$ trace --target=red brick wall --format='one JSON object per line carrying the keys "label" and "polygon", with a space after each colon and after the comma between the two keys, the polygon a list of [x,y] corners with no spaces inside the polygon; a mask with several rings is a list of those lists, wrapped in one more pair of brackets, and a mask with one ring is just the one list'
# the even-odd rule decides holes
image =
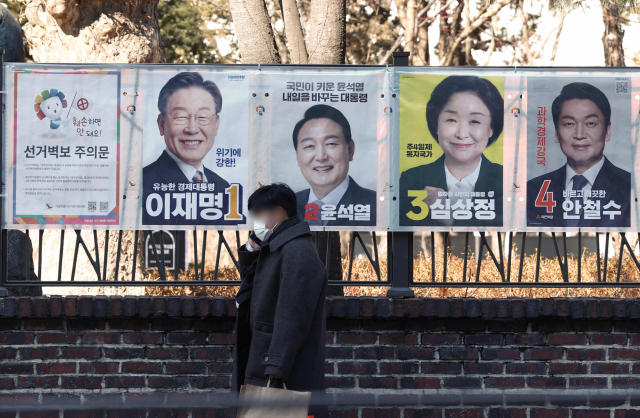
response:
{"label": "red brick wall", "polygon": [[[339,401],[343,393],[358,393],[363,406],[345,406],[331,409],[334,417],[357,418],[481,418],[613,418],[640,417],[640,398],[632,396],[587,396],[583,394],[609,395],[640,387],[640,300],[586,299],[431,299],[333,298],[327,300],[328,318],[326,376],[329,389]],[[83,404],[89,409],[106,393],[121,401],[152,392],[181,397],[185,392],[202,394],[229,390],[235,307],[233,300],[220,298],[158,297],[40,297],[0,299],[0,408],[16,400],[35,404],[60,397],[71,404]],[[529,393],[548,388],[551,394],[572,390],[572,399],[546,399],[528,395],[518,401],[488,396],[504,389]],[[179,409],[146,411],[147,416],[162,415],[191,417],[227,415],[225,410]],[[87,415],[74,411],[36,414],[22,411],[20,418],[34,416],[125,416],[119,411],[94,411]],[[461,401],[460,395],[478,395]],[[439,393],[437,405],[433,406],[434,394]],[[16,414],[0,412],[0,418]],[[133,416],[145,416],[129,410]]]}

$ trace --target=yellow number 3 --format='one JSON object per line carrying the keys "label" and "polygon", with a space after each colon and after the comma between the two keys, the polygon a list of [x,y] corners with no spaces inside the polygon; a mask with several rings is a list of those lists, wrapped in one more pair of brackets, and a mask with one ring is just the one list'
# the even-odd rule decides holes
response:
{"label": "yellow number 3", "polygon": [[420,210],[417,214],[411,211],[406,214],[409,219],[416,221],[422,220],[426,218],[429,212],[429,206],[423,201],[428,195],[428,190],[408,190],[408,197],[415,197],[415,199],[411,202],[414,207],[418,207]]}

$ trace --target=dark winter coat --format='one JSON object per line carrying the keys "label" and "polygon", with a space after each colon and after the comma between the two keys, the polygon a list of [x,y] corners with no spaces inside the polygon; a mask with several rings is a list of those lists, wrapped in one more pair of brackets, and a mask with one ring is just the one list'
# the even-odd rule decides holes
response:
{"label": "dark winter coat", "polygon": [[[325,364],[325,301],[328,282],[325,269],[317,255],[307,222],[301,222],[281,232],[255,252],[249,252],[243,245],[238,252],[241,269],[248,267],[254,260],[258,260],[254,278],[251,300],[240,305],[236,322],[236,346],[231,390],[239,391],[241,384],[264,385],[269,374],[281,376],[289,390],[325,392],[324,370]],[[326,407],[312,407],[308,413],[316,418],[324,418],[327,414]]]}

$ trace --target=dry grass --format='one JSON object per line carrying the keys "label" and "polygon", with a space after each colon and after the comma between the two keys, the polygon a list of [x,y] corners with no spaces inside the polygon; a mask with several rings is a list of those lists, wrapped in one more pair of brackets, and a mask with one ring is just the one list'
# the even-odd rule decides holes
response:
{"label": "dry grass", "polygon": [[[635,298],[640,296],[640,289],[624,288],[573,288],[569,289],[549,288],[474,288],[433,287],[429,288],[414,288],[416,296],[429,297],[465,297],[488,298],[523,297],[602,297]],[[184,286],[182,287],[148,287],[147,294],[155,296],[181,295],[186,296],[234,296],[238,289],[234,286]],[[561,268],[556,258],[542,258],[540,263],[539,282],[562,282]],[[350,281],[372,281],[377,280],[374,268],[365,257],[354,260]],[[585,253],[582,260],[581,283],[593,283],[598,281],[596,255],[592,253]],[[388,288],[383,286],[344,286],[344,296],[384,296]],[[414,277],[416,282],[431,282],[431,259],[421,255],[414,260]],[[463,282],[464,259],[451,255],[447,262],[447,282]],[[619,282],[639,282],[640,274],[630,256],[626,253],[623,257]],[[488,255],[483,259],[480,282],[500,283],[502,278],[494,263]],[[536,254],[524,257],[522,277],[522,282],[535,283]],[[615,282],[618,265],[618,256],[607,260],[607,282]],[[568,262],[569,282],[578,282],[577,256],[570,256]],[[466,282],[476,282],[477,261],[469,257],[467,265]],[[221,268],[218,275],[218,280],[239,280],[239,275],[234,268]],[[519,269],[520,257],[514,256],[511,262],[511,282],[517,282]],[[435,261],[435,282],[441,282],[444,270],[444,261],[440,258]],[[386,258],[380,258],[381,280],[386,280],[387,276]],[[194,270],[179,274],[178,280],[195,280]],[[343,280],[348,280],[348,258],[343,258]],[[214,271],[205,271],[205,280],[213,280]],[[149,280],[159,280],[158,272],[153,272]],[[600,259],[601,275],[604,268],[604,260]],[[173,276],[169,276],[166,280],[173,280]]]}

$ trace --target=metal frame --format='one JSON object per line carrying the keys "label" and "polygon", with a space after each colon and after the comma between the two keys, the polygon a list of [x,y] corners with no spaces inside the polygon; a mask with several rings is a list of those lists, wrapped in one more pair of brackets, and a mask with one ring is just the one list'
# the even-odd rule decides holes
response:
{"label": "metal frame", "polygon": [[[578,272],[577,281],[569,281],[566,233],[562,233],[563,251],[561,255],[556,233],[551,232],[557,259],[562,273],[561,282],[539,282],[539,276],[541,259],[540,254],[543,232],[538,232],[535,281],[531,282],[522,282],[526,233],[522,233],[519,269],[512,279],[513,232],[508,232],[509,242],[506,258],[506,267],[502,243],[507,233],[496,233],[501,251],[494,253],[489,244],[485,232],[480,232],[480,248],[475,281],[467,281],[467,269],[470,231],[465,233],[464,274],[462,283],[447,281],[447,264],[449,257],[449,232],[444,232],[443,271],[442,281],[436,278],[435,232],[431,232],[431,281],[416,281],[414,270],[413,232],[387,232],[387,280],[382,280],[376,233],[371,231],[373,242],[373,255],[367,249],[360,232],[353,230],[349,246],[348,280],[330,280],[328,284],[336,286],[390,286],[387,295],[393,297],[414,297],[413,287],[549,287],[553,288],[576,287],[640,287],[640,282],[620,282],[623,253],[627,250],[640,272],[640,264],[624,233],[620,234],[619,258],[615,280],[607,281],[607,268],[609,245],[609,233],[606,233],[604,256],[600,256],[599,241],[600,233],[596,233],[597,246],[598,282],[582,282],[582,233],[578,232]],[[219,238],[216,253],[213,280],[205,280],[204,261],[200,266],[198,259],[204,260],[207,253],[207,229],[204,233],[200,251],[195,227],[193,231],[195,280],[186,281],[168,280],[165,265],[156,252],[155,241],[152,234],[152,247],[160,277],[160,281],[146,281],[136,280],[136,267],[138,259],[138,244],[134,248],[131,280],[118,280],[123,233],[119,230],[115,265],[116,269],[114,280],[107,280],[109,233],[105,233],[102,261],[98,249],[97,231],[93,230],[94,255],[89,249],[79,229],[75,230],[76,239],[70,280],[62,280],[62,263],[64,252],[65,229],[60,231],[60,248],[57,277],[57,281],[41,281],[29,280],[30,271],[27,267],[27,281],[9,280],[8,263],[8,229],[0,230],[0,246],[2,268],[0,272],[0,296],[6,296],[7,292],[3,286],[212,286],[238,286],[240,281],[218,280],[222,247],[230,254],[234,266],[239,270],[239,264],[222,231],[217,231]],[[377,276],[377,280],[363,281],[351,281],[356,241],[362,247]],[[97,281],[75,280],[78,255],[81,246],[96,274]],[[493,262],[503,279],[499,282],[481,282],[482,267],[489,261]],[[42,268],[42,246],[44,230],[38,230],[38,256],[37,275],[41,278]],[[394,57],[394,66],[407,66],[409,52],[395,52]],[[330,266],[331,239],[327,239],[326,258],[325,262],[328,271]],[[0,80],[4,81],[3,64],[4,51],[0,50]],[[318,233],[314,233],[316,249],[320,251]],[[240,231],[235,231],[237,246],[240,242]],[[539,70],[539,67],[527,67],[520,70]],[[159,244],[164,255],[164,237]],[[137,244],[140,231],[135,231],[135,241]],[[0,146],[0,165],[4,162]],[[490,259],[482,262],[486,251]],[[25,262],[28,262],[28,253],[24,251]],[[600,269],[601,259],[604,258],[604,267]],[[0,118],[0,132],[2,132],[2,118]],[[74,64],[56,64],[61,67]],[[0,205],[0,220],[2,217],[2,205]],[[0,106],[4,100],[0,94]],[[385,66],[364,66],[370,68]]]}

